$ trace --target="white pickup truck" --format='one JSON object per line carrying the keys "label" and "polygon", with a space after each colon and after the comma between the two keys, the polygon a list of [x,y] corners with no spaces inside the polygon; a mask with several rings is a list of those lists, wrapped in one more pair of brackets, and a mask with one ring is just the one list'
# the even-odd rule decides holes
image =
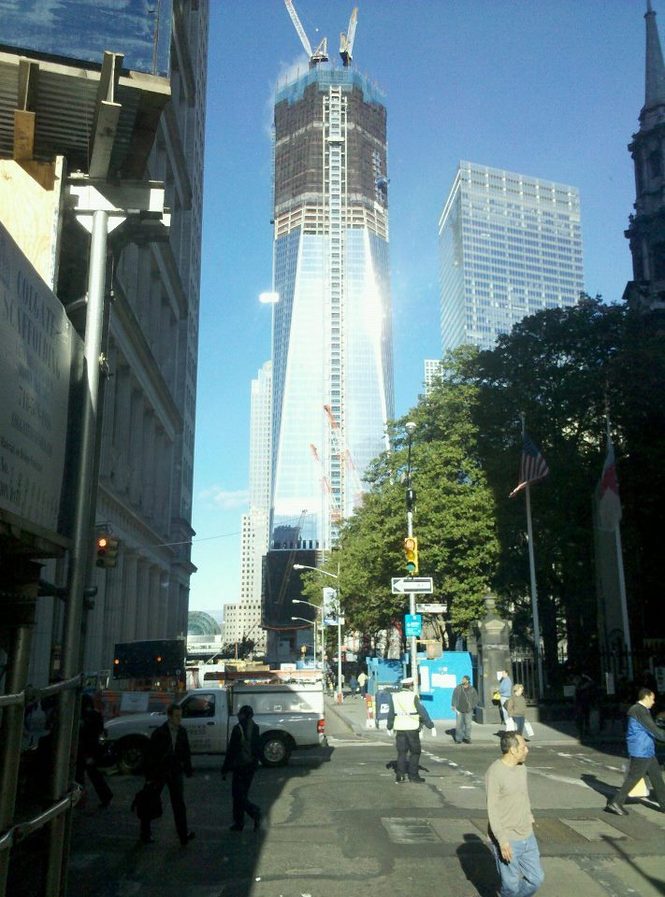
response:
{"label": "white pickup truck", "polygon": [[[247,685],[239,684],[220,687],[194,689],[177,702],[182,709],[182,724],[187,731],[192,754],[225,754],[238,709],[245,704],[253,706],[255,723],[259,726],[262,752],[261,761],[264,766],[286,765],[292,750],[326,746],[322,683],[308,684]],[[108,721],[105,726],[105,744],[112,747],[120,772],[133,773],[141,771],[151,733],[166,720],[165,712],[128,714]]]}

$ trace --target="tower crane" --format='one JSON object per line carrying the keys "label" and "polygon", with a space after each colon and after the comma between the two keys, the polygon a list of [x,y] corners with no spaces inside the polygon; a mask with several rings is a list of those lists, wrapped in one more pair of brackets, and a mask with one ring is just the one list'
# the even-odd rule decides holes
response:
{"label": "tower crane", "polygon": [[352,455],[344,440],[339,422],[335,416],[329,404],[324,404],[323,409],[327,419],[330,429],[334,450],[341,462],[345,464],[354,491],[353,496],[353,504],[355,508],[360,504],[363,492],[359,474]]}
{"label": "tower crane", "polygon": [[314,66],[321,62],[325,62],[329,59],[327,51],[327,37],[323,38],[314,52],[294,6],[293,0],[284,0],[287,10],[297,32],[303,47],[309,58],[310,62],[310,66]]}
{"label": "tower crane", "polygon": [[310,443],[310,452],[317,467],[319,469],[322,488],[327,497],[330,504],[330,518],[333,523],[337,524],[341,522],[342,516],[338,500],[334,493],[329,479],[324,473],[320,457],[316,446]]}
{"label": "tower crane", "polygon": [[352,60],[352,53],[357,21],[358,7],[353,8],[346,33],[342,32],[340,35],[340,45],[339,52],[344,66],[347,67]]}

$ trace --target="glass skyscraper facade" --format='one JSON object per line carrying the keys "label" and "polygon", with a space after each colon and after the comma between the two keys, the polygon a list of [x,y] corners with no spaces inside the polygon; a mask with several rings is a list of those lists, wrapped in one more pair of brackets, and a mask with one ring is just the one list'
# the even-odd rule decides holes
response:
{"label": "glass skyscraper facade", "polygon": [[464,343],[491,349],[500,333],[508,333],[516,322],[543,309],[575,305],[584,287],[579,193],[575,187],[462,161],[459,166],[439,221],[441,311],[440,318],[443,353]]}
{"label": "glass skyscraper facade", "polygon": [[386,146],[386,112],[378,89],[355,70],[322,63],[278,87],[275,98],[274,143],[274,288],[280,298],[274,309],[271,549],[330,549],[339,521],[353,512],[361,491],[361,476],[370,461],[386,447],[386,422],[393,412],[391,309],[389,282]]}

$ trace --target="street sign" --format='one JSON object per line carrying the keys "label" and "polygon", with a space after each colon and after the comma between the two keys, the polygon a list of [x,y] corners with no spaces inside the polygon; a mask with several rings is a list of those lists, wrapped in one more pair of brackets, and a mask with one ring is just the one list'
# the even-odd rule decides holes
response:
{"label": "street sign", "polygon": [[443,604],[430,603],[426,604],[416,604],[416,610],[418,613],[431,614],[444,614],[447,610],[447,605]]}
{"label": "street sign", "polygon": [[392,590],[392,594],[410,594],[414,593],[427,594],[432,594],[434,590],[433,587],[433,581],[431,577],[393,577],[391,580]]}
{"label": "street sign", "polygon": [[405,628],[405,635],[407,638],[412,637],[420,637],[422,633],[422,616],[419,614],[404,614]]}
{"label": "street sign", "polygon": [[332,617],[324,617],[323,624],[325,626],[335,626],[339,625],[344,626],[345,624],[345,617]]}

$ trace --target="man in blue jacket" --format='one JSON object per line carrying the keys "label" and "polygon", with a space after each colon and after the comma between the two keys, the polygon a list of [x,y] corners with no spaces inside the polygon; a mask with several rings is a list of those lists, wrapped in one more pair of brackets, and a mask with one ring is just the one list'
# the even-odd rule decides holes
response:
{"label": "man in blue jacket", "polygon": [[608,802],[605,809],[616,815],[628,815],[623,805],[629,793],[642,777],[648,776],[654,790],[661,812],[665,812],[665,785],[655,750],[655,740],[665,742],[665,732],[656,726],[650,712],[655,700],[654,692],[646,687],[642,687],[638,693],[638,702],[628,710],[627,749],[630,760],[629,767],[622,785],[614,799]]}

